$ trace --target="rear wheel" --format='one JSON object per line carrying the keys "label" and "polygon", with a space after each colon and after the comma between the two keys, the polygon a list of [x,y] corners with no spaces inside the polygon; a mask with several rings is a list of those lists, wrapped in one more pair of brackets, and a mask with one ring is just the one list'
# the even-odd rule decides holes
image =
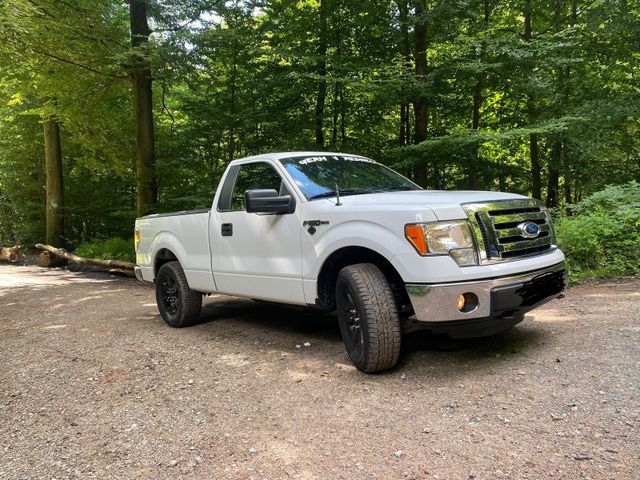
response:
{"label": "rear wheel", "polygon": [[157,274],[155,284],[157,305],[162,318],[169,325],[176,328],[185,327],[191,325],[197,321],[201,312],[202,302],[202,294],[190,289],[186,277],[182,268],[178,261],[171,261],[162,265]]}
{"label": "rear wheel", "polygon": [[355,367],[362,371],[370,373],[393,368],[397,363],[401,346],[401,330],[397,306],[388,280],[378,267],[372,264],[357,264],[343,268],[339,273],[336,286],[336,304],[341,333],[348,354]]}

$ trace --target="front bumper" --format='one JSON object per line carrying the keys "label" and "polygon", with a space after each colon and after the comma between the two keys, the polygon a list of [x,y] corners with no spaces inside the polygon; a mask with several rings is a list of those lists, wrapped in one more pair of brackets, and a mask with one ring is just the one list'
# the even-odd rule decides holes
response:
{"label": "front bumper", "polygon": [[[524,313],[558,296],[565,287],[566,274],[563,262],[549,267],[512,276],[465,282],[436,284],[407,284],[406,289],[412,304],[415,320],[431,323],[461,321],[477,319],[522,317]],[[478,298],[478,304],[474,310],[464,313],[455,308],[458,295],[472,293]]]}

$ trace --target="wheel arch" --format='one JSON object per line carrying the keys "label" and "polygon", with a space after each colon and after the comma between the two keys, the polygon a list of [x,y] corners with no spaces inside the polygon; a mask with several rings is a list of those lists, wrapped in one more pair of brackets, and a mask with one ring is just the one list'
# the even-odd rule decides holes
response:
{"label": "wheel arch", "polygon": [[162,265],[171,261],[179,261],[178,257],[168,248],[159,248],[154,257],[153,265],[154,273],[154,278],[157,277],[157,274]]}
{"label": "wheel arch", "polygon": [[402,277],[390,261],[381,254],[369,248],[361,246],[346,246],[338,249],[329,255],[322,264],[317,279],[317,305],[323,309],[334,310],[336,306],[335,290],[338,274],[342,268],[359,263],[370,263],[376,265],[382,272],[388,280],[394,295],[399,311],[405,310],[410,303]]}

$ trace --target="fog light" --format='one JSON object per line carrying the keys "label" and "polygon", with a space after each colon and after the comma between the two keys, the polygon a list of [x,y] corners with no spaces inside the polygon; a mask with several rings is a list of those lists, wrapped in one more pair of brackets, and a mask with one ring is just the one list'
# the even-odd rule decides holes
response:
{"label": "fog light", "polygon": [[461,295],[458,296],[456,304],[456,308],[460,311],[462,311],[465,305],[465,296],[461,294]]}
{"label": "fog light", "polygon": [[478,297],[474,293],[468,292],[458,296],[456,302],[456,307],[460,312],[465,313],[469,313],[473,311],[477,308],[479,304]]}

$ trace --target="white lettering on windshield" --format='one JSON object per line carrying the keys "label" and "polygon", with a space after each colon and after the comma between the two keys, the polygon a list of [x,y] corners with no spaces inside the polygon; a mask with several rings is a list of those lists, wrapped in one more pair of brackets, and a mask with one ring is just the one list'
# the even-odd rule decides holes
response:
{"label": "white lettering on windshield", "polygon": [[350,156],[317,156],[315,157],[309,157],[304,159],[299,162],[300,165],[305,165],[320,162],[324,162],[330,159],[337,160],[341,160],[354,162],[373,163],[377,163],[370,159],[364,157]]}

